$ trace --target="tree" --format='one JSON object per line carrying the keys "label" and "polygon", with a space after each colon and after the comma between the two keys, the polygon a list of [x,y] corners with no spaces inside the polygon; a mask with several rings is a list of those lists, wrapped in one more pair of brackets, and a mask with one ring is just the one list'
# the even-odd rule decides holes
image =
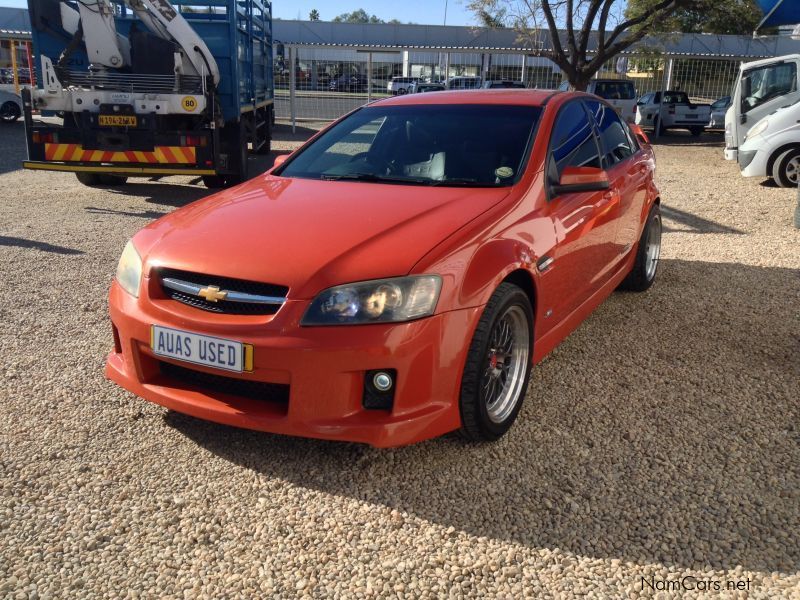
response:
{"label": "tree", "polygon": [[[520,35],[521,41],[525,42],[541,56],[549,58],[560,68],[572,87],[578,90],[585,90],[589,82],[602,65],[641,40],[659,24],[674,14],[676,10],[689,5],[694,0],[646,0],[649,9],[634,15],[626,14],[625,3],[618,0],[471,0],[467,7],[479,16],[482,10],[494,15],[503,10]],[[542,34],[545,29],[549,32],[549,49]],[[562,36],[557,23],[564,23],[566,30]]]}
{"label": "tree", "polygon": [[494,14],[485,9],[479,9],[476,13],[476,18],[481,26],[494,29],[502,28],[506,28],[506,15],[507,11],[501,7]]}
{"label": "tree", "polygon": [[333,19],[334,22],[356,23],[365,24],[370,23],[374,24],[379,23],[384,23],[384,21],[375,15],[370,15],[362,8],[349,13],[344,13],[338,16]]}
{"label": "tree", "polygon": [[312,9],[309,14],[309,20],[312,21],[319,21],[320,19],[320,14],[318,10],[316,9]]}
{"label": "tree", "polygon": [[[694,0],[685,7],[678,10],[668,19],[656,24],[654,31],[660,32],[707,33],[719,34],[746,35],[751,34],[764,15],[754,0],[729,0],[722,2],[715,0]],[[629,0],[626,15],[635,16],[649,10],[654,0]]]}

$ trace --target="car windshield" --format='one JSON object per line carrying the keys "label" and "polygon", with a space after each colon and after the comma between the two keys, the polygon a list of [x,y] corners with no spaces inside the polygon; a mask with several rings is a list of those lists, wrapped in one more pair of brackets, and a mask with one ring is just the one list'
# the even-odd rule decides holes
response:
{"label": "car windshield", "polygon": [[540,107],[515,105],[435,105],[382,106],[374,105],[357,111],[329,129],[275,172],[284,177],[392,183],[396,184],[483,187],[507,186],[516,182],[525,167],[535,127],[541,112]]}
{"label": "car windshield", "polygon": [[745,113],[773,99],[797,91],[797,68],[795,63],[785,62],[755,68],[744,71],[742,75],[741,104],[741,112]]}

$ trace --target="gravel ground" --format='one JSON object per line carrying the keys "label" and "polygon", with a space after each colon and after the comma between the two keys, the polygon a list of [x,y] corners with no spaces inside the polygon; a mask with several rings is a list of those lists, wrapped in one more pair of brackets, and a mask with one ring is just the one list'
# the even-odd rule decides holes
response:
{"label": "gravel ground", "polygon": [[[500,444],[470,446],[452,436],[393,451],[235,430],[167,412],[117,388],[102,376],[104,357],[112,344],[105,297],[124,241],[151,220],[208,193],[183,179],[131,184],[116,191],[80,187],[73,175],[19,171],[24,145],[21,125],[2,127],[0,234],[0,349],[0,594],[10,598],[205,597],[463,597],[673,597],[681,581],[698,589],[684,597],[720,596],[800,598],[800,361],[800,232],[790,226],[795,193],[741,178],[734,166],[722,160],[719,137],[688,138],[676,133],[657,149],[666,231],[659,282],[645,295],[616,294],[537,369],[518,423]],[[309,134],[279,128],[277,147],[286,151]],[[728,581],[749,591],[725,592]]]}

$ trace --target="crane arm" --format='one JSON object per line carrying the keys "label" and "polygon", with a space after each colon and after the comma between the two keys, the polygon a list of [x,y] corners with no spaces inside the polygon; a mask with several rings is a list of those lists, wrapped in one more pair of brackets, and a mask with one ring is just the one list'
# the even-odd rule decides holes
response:
{"label": "crane arm", "polygon": [[205,74],[211,76],[215,85],[219,83],[220,75],[218,66],[206,44],[183,17],[168,0],[125,0],[126,5],[130,7],[150,31],[164,39],[173,39],[181,48],[186,58],[198,74]]}

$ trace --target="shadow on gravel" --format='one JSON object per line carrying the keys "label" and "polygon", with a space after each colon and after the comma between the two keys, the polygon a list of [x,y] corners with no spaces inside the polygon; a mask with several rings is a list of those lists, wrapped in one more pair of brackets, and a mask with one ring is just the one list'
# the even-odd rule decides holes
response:
{"label": "shadow on gravel", "polygon": [[22,163],[27,157],[27,150],[23,122],[19,120],[13,123],[0,123],[0,146],[2,146],[2,152],[0,152],[0,175],[22,169]]}
{"label": "shadow on gravel", "polygon": [[[113,199],[114,195],[135,197],[148,203],[178,208],[222,190],[207,189],[200,179],[195,179],[187,184],[170,183],[170,178],[166,177],[160,180],[136,179],[129,179],[125,185],[105,188],[105,192]],[[277,155],[285,152],[274,151],[262,156],[250,154],[249,159],[249,173],[251,179],[257,177],[271,168]],[[133,214],[129,216],[145,216]],[[162,212],[155,216],[162,216]]]}
{"label": "shadow on gravel", "polygon": [[655,146],[663,145],[670,146],[715,147],[722,149],[725,145],[723,133],[711,132],[706,132],[697,137],[692,136],[688,131],[678,130],[670,130],[666,133],[658,137],[654,136],[652,130],[646,130],[646,133],[650,138],[651,143]]}
{"label": "shadow on gravel", "polygon": [[290,438],[226,427],[167,412],[166,422],[209,451],[236,465],[303,487],[394,508],[447,527],[452,526],[471,535],[508,540],[534,548],[558,548],[581,555],[699,569],[714,568],[793,572],[800,568],[798,505],[800,498],[800,371],[797,360],[800,332],[796,301],[800,294],[797,270],[670,260],[662,262],[659,282],[646,294],[615,294],[548,359],[534,369],[531,390],[518,420],[509,435],[497,444],[470,445],[452,436],[405,448],[381,451],[357,445]]}
{"label": "shadow on gravel", "polygon": [[687,212],[661,204],[661,211],[664,218],[668,221],[677,223],[686,227],[685,229],[678,229],[670,227],[668,223],[663,229],[668,232],[703,233],[743,235],[745,232],[698,216],[691,213]]}
{"label": "shadow on gravel", "polygon": [[88,213],[98,215],[121,216],[127,216],[137,218],[156,219],[167,214],[166,212],[148,210],[139,212],[123,211],[114,209],[102,208],[88,206],[83,209]]}
{"label": "shadow on gravel", "polygon": [[24,238],[0,236],[0,246],[11,246],[36,249],[41,251],[66,255],[83,255],[83,251],[66,247],[54,245],[44,242],[29,240]]}

